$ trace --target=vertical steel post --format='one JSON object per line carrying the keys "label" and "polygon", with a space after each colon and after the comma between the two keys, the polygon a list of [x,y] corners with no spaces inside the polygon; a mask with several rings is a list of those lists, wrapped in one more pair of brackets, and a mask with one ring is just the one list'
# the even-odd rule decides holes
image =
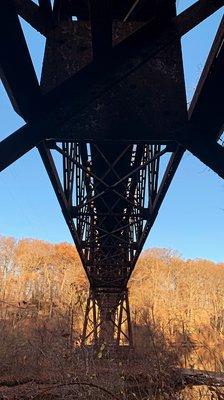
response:
{"label": "vertical steel post", "polygon": [[119,291],[117,290],[112,290],[108,288],[99,288],[95,289],[91,289],[87,301],[81,345],[91,345],[97,348],[103,345],[110,349],[117,349],[123,346],[131,348],[133,347],[133,340],[131,322],[131,317],[128,296],[128,291],[127,289]]}

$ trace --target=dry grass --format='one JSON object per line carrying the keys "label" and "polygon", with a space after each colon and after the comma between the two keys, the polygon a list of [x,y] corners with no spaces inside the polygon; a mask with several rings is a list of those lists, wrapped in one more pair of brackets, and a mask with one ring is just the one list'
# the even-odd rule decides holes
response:
{"label": "dry grass", "polygon": [[17,243],[12,239],[2,238],[0,242],[0,269],[1,279],[0,304],[0,399],[54,399],[58,398],[75,399],[101,399],[117,398],[121,400],[130,399],[184,399],[221,399],[222,391],[209,387],[190,388],[178,392],[176,384],[179,378],[173,373],[176,367],[203,369],[222,372],[224,365],[224,265],[219,265],[203,260],[185,261],[173,252],[154,250],[143,254],[133,275],[130,283],[131,303],[135,348],[135,353],[126,358],[119,357],[116,353],[108,359],[97,358],[91,351],[79,349],[81,329],[88,287],[74,247],[64,244],[56,246],[36,241],[24,241]]}

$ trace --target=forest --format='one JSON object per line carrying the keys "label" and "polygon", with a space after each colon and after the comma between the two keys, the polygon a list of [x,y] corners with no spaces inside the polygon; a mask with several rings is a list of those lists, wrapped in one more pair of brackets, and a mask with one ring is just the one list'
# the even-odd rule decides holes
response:
{"label": "forest", "polygon": [[[30,239],[17,240],[11,237],[0,236],[0,272],[1,276],[0,299],[0,399],[38,399],[71,398],[93,399],[97,398],[132,399],[201,399],[223,399],[222,388],[201,385],[197,387],[192,386],[175,391],[171,383],[178,368],[223,372],[224,365],[224,264],[201,259],[185,260],[176,250],[156,248],[144,250],[129,283],[130,302],[135,352],[135,356],[127,361],[113,359],[107,362],[102,359],[102,351],[95,358],[88,353],[83,358],[80,346],[82,327],[88,290],[88,283],[75,247],[67,243],[53,244],[38,240]],[[146,375],[151,384],[151,395],[145,395],[142,389]],[[136,369],[135,379],[130,376],[128,370],[132,363]],[[128,384],[130,389],[128,393],[125,388]],[[102,373],[107,368],[107,375]]]}

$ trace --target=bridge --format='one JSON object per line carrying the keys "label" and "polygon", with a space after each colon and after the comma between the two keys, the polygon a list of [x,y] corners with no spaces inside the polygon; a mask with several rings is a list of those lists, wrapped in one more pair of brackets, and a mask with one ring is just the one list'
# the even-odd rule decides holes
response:
{"label": "bridge", "polygon": [[[25,125],[0,142],[0,167],[1,171],[36,146],[40,154],[75,244],[90,284],[90,290],[83,329],[82,344],[106,345],[118,347],[123,344],[133,347],[131,323],[127,284],[174,176],[186,149],[191,152],[224,179],[224,149],[218,141],[223,131],[224,115],[223,91],[224,85],[224,19],[222,19],[189,109],[187,107],[181,44],[181,38],[188,32],[223,6],[224,0],[199,0],[177,16],[175,0],[53,0],[39,0],[38,5],[31,0],[2,0],[0,7],[1,13],[0,36],[0,66],[1,78],[15,111],[24,119]],[[37,79],[19,20],[19,15],[46,38],[46,46],[40,85]]]}

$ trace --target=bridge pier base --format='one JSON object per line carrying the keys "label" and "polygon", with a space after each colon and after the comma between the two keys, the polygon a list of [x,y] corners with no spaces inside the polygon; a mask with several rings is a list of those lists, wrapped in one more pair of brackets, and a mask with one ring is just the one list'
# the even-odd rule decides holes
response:
{"label": "bridge pier base", "polygon": [[90,345],[96,348],[101,348],[102,346],[108,349],[114,349],[125,346],[133,349],[133,341],[131,321],[129,302],[128,293],[128,289],[120,291],[109,288],[99,288],[95,289],[90,289],[89,296],[87,300],[81,343],[83,347]]}

